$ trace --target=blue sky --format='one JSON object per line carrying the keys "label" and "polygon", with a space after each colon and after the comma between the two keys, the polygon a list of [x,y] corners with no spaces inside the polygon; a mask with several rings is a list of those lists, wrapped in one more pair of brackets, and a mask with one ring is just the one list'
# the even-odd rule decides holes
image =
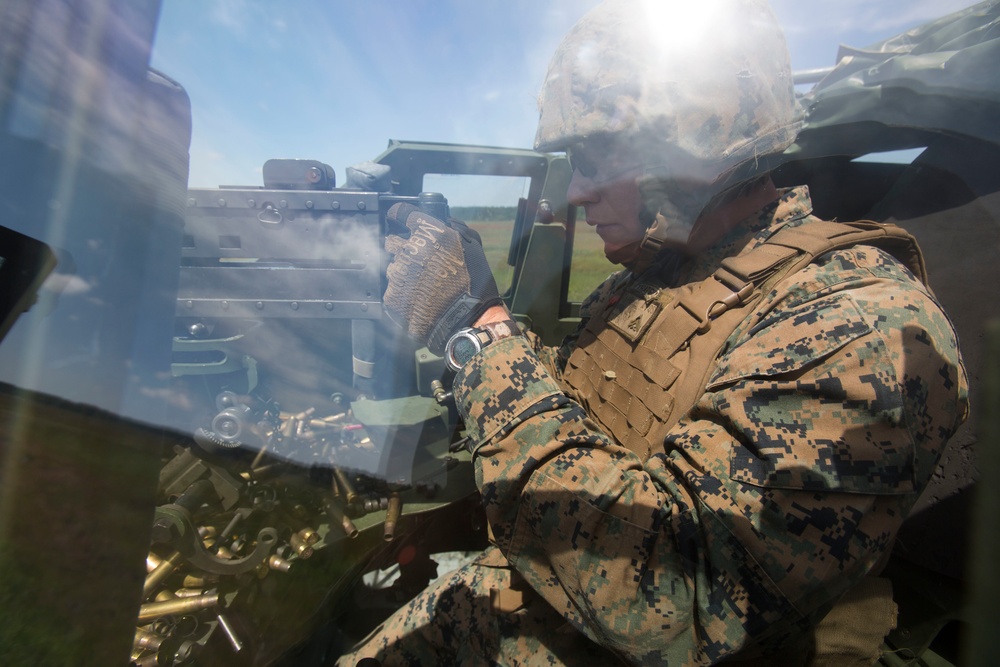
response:
{"label": "blue sky", "polygon": [[[390,138],[530,147],[537,119],[536,98],[549,58],[564,33],[597,0],[299,0],[291,3],[260,0],[164,0],[152,64],[185,86],[192,100],[194,130],[191,151],[191,185],[260,184],[260,166],[272,157],[314,158],[331,164],[341,178],[345,167],[377,156]],[[772,0],[772,4],[786,32],[795,70],[832,65],[839,43],[860,47],[973,3],[963,0]]]}

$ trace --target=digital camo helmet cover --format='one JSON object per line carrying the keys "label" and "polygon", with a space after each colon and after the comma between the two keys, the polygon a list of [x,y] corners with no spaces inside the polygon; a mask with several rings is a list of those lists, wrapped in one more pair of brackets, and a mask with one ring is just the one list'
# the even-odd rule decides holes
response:
{"label": "digital camo helmet cover", "polygon": [[633,152],[643,168],[640,183],[647,209],[655,216],[649,235],[685,242],[698,215],[716,195],[740,183],[740,174],[762,157],[782,152],[793,142],[802,119],[795,97],[787,45],[772,11],[765,0],[607,0],[584,16],[568,33],[552,58],[539,98],[540,118],[534,147],[542,151],[562,150],[589,138],[610,135]]}

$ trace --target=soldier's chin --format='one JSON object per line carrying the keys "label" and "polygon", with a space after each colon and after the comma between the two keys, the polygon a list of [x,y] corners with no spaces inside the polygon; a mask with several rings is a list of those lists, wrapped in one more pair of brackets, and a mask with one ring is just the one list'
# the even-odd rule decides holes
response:
{"label": "soldier's chin", "polygon": [[610,262],[627,266],[638,258],[641,242],[642,241],[638,241],[621,246],[613,246],[605,245],[605,256]]}

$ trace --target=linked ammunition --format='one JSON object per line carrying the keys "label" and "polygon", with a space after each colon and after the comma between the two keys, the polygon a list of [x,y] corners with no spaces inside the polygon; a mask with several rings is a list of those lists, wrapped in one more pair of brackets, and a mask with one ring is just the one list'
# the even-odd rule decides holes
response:
{"label": "linked ammunition", "polygon": [[286,439],[292,438],[296,431],[298,423],[298,420],[293,416],[286,420],[282,425],[280,431],[282,436]]}
{"label": "linked ammunition", "polygon": [[320,539],[320,535],[316,531],[309,527],[307,527],[300,530],[298,533],[306,544],[313,547]]}
{"label": "linked ammunition", "polygon": [[175,596],[178,598],[188,598],[197,597],[205,594],[205,588],[181,588],[174,591]]}
{"label": "linked ammunition", "polygon": [[277,555],[271,555],[266,563],[270,569],[282,572],[287,572],[290,570],[291,564],[283,558]]}
{"label": "linked ammunition", "polygon": [[146,563],[147,574],[153,572],[156,568],[162,561],[162,559],[154,553],[150,552],[147,556]]}
{"label": "linked ammunition", "polygon": [[298,557],[302,559],[309,559],[313,554],[313,549],[302,537],[301,533],[293,533],[290,538],[290,544]]}
{"label": "linked ammunition", "polygon": [[307,420],[315,413],[316,409],[315,407],[311,407],[303,411],[294,415],[295,419],[300,421]]}
{"label": "linked ammunition", "polygon": [[203,588],[210,584],[215,584],[218,580],[220,576],[208,573],[202,573],[200,574],[189,574],[184,577],[182,584],[184,588]]}
{"label": "linked ammunition", "polygon": [[182,555],[179,552],[175,551],[166,558],[162,560],[152,572],[146,577],[143,588],[143,599],[147,598],[168,576],[174,572],[183,559]]}
{"label": "linked ammunition", "polygon": [[139,628],[137,628],[134,640],[134,647],[138,649],[146,649],[154,651],[158,650],[165,638],[164,636]]}
{"label": "linked ammunition", "polygon": [[157,654],[153,653],[143,656],[134,652],[130,664],[134,667],[158,667],[159,663]]}
{"label": "linked ammunition", "polygon": [[161,602],[152,602],[141,605],[138,616],[138,623],[146,623],[167,615],[184,614],[216,606],[219,602],[219,592],[199,596]]}

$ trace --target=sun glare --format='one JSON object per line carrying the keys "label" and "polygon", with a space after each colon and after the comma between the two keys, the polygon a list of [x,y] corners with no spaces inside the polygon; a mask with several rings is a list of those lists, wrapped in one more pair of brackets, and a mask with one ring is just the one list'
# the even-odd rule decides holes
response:
{"label": "sun glare", "polygon": [[650,31],[648,43],[660,46],[667,52],[675,53],[680,50],[698,47],[713,38],[719,17],[726,3],[715,0],[699,0],[695,2],[666,2],[660,1],[644,1],[644,27]]}

